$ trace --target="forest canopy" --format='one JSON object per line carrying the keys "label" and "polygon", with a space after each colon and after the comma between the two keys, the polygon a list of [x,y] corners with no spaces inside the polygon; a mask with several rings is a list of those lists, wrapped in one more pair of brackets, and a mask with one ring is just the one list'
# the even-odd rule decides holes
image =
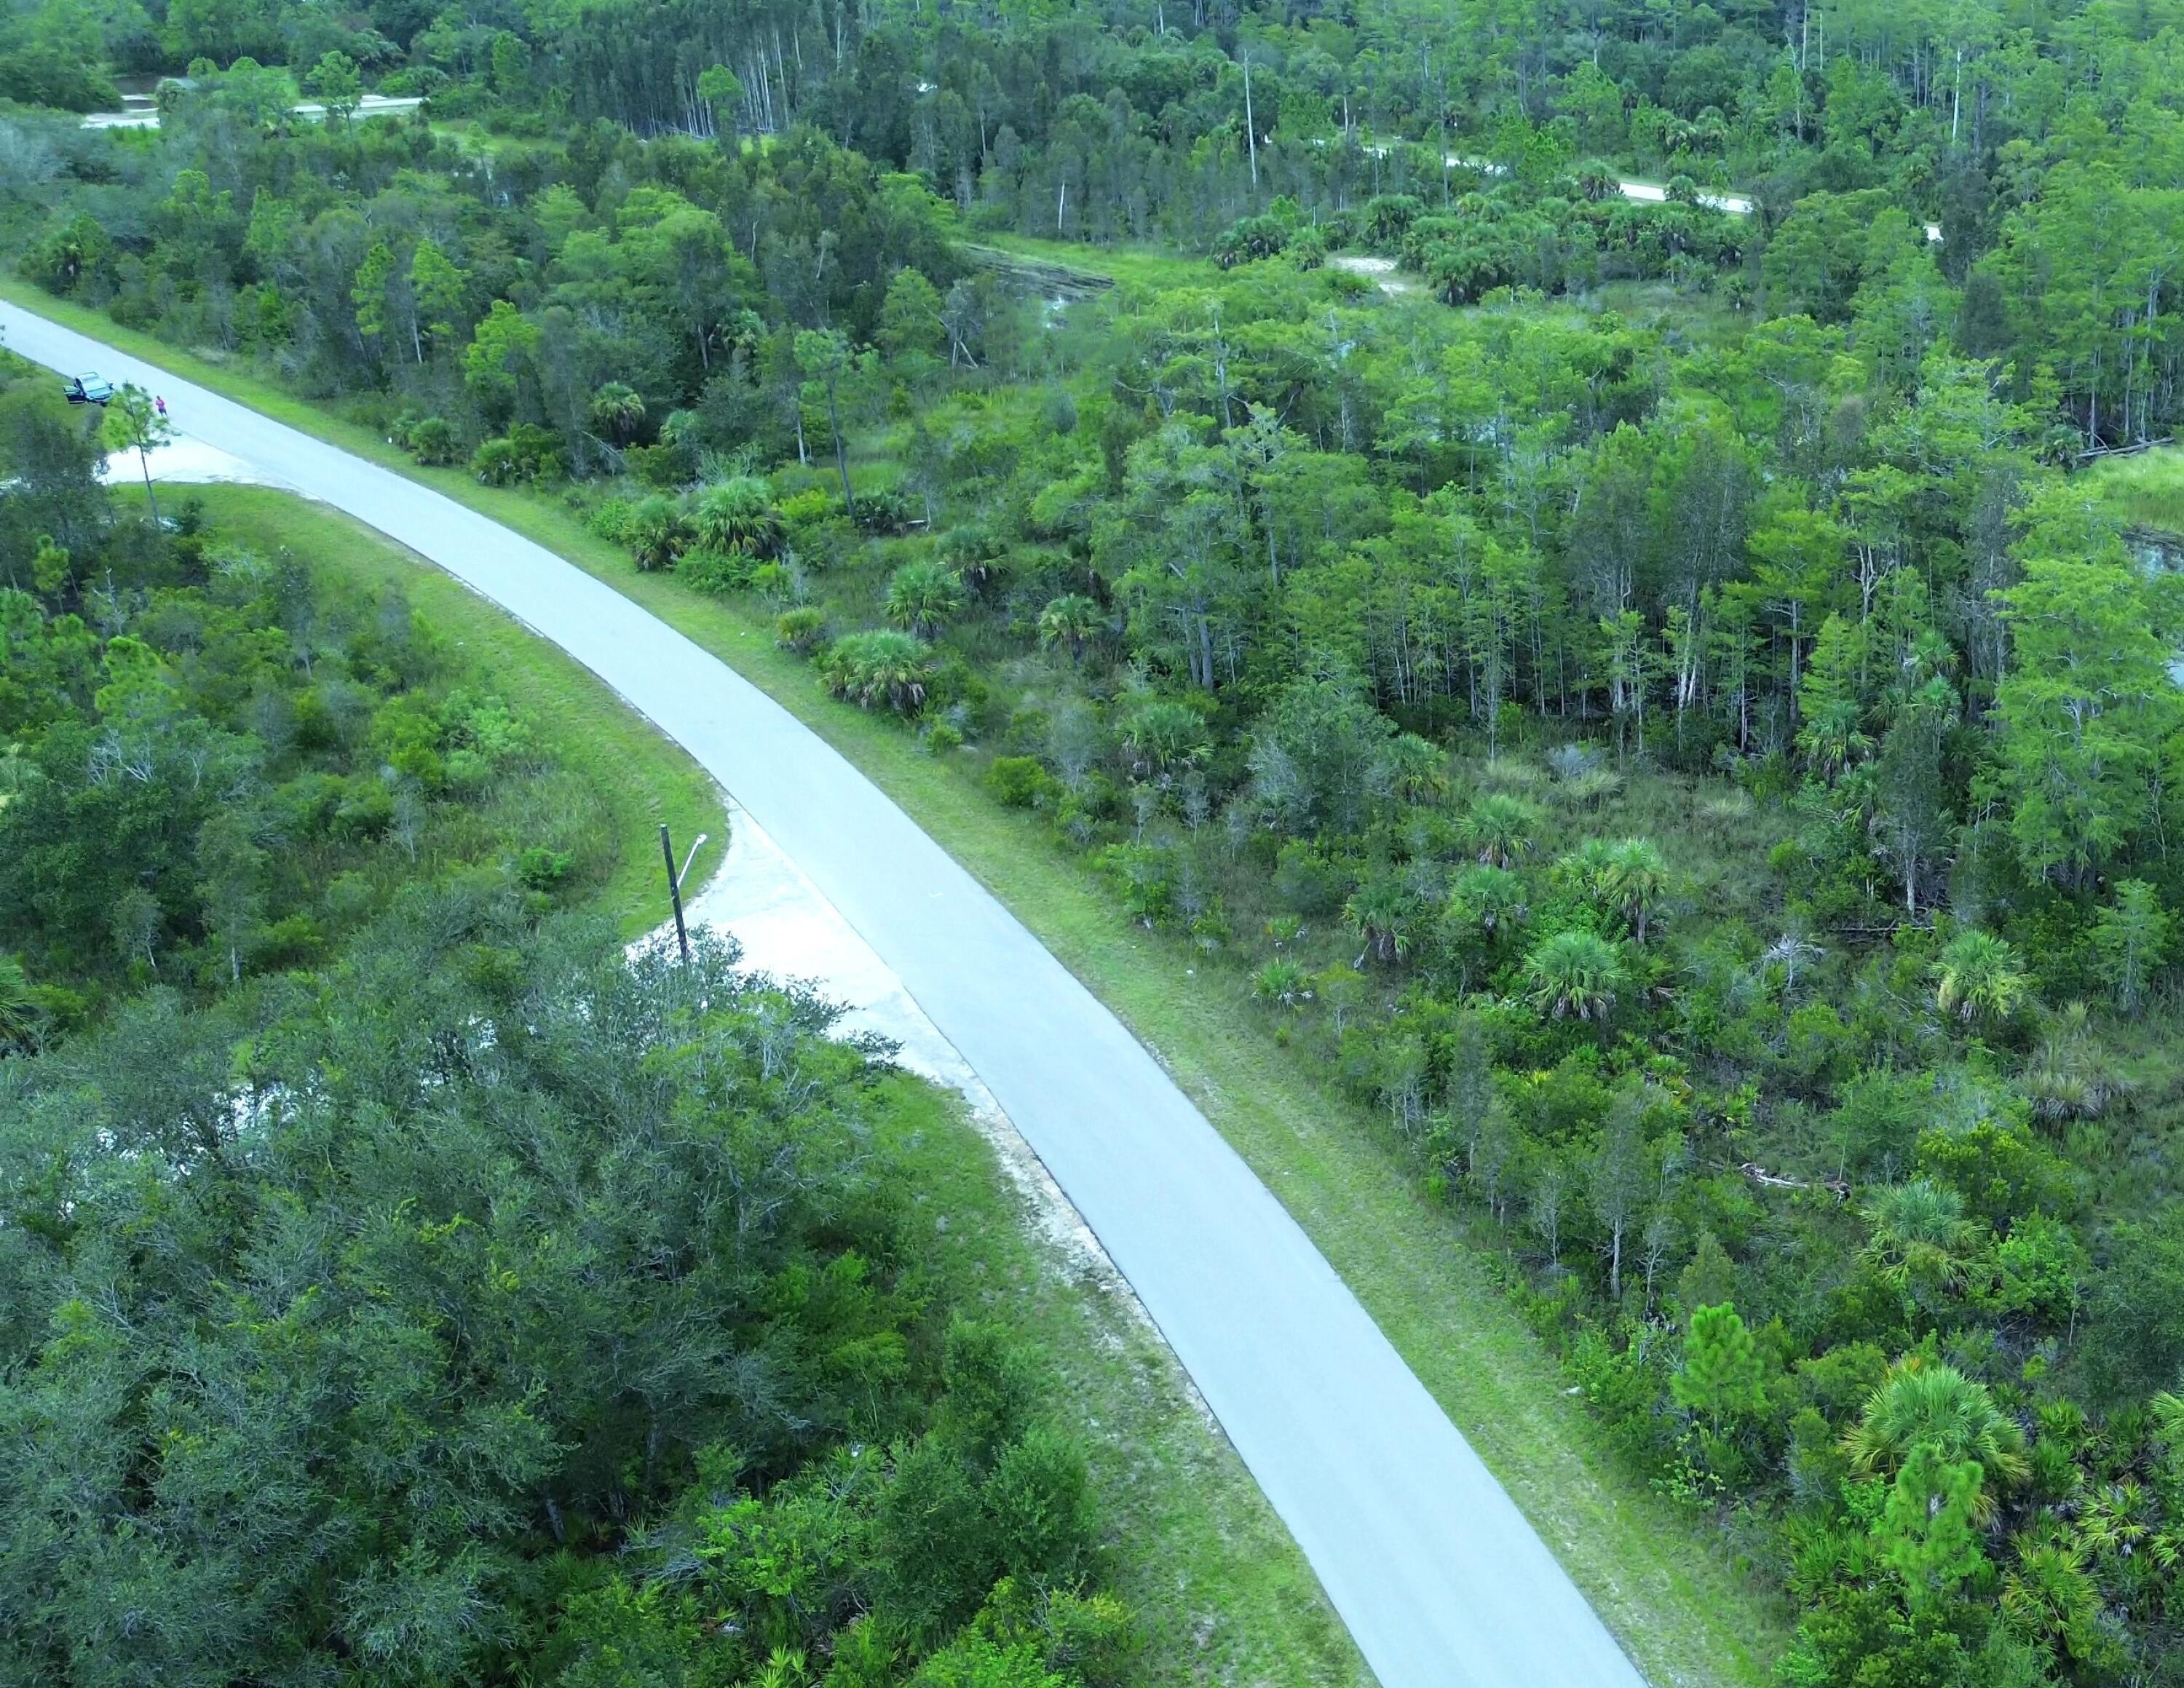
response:
{"label": "forest canopy", "polygon": [[[86,11],[55,0],[8,23],[26,51],[0,132],[0,217],[26,283],[375,431],[445,487],[489,486],[810,665],[808,687],[888,720],[1162,943],[1207,1002],[1328,1086],[1360,1153],[1393,1160],[1495,1272],[1638,1481],[1686,1511],[1795,1615],[1782,1685],[2129,1684],[2173,1678],[2184,1523],[2184,1235],[2174,1145],[2184,512],[2172,437],[2184,400],[2184,14],[2153,7],[1045,6],[968,17],[878,6],[644,7]],[[256,825],[287,815],[338,866],[387,846],[339,819],[361,798],[453,816],[493,726],[412,629],[297,598],[277,565],[234,571],[197,535],[81,534],[92,455],[48,398],[0,398],[10,760],[42,783],[4,812],[25,836],[107,810],[90,771],[136,720],[248,778]],[[1071,1625],[1108,1634],[1078,1534],[1028,1543],[1001,1524],[1005,1468],[1076,1492],[1031,1408],[967,1442],[939,1316],[899,1309],[894,1235],[827,1217],[777,1270],[864,1273],[850,1299],[902,1341],[878,1430],[823,1391],[824,1446],[762,1447],[739,1373],[705,1404],[722,1428],[647,1455],[643,1491],[526,1485],[565,1514],[512,1560],[419,1541],[418,1591],[549,1611],[562,1535],[643,1515],[664,1544],[827,1495],[831,1594],[748,1619],[814,1677],[884,1636],[871,1681],[923,1672],[1095,1671]],[[182,799],[148,807],[138,927],[93,922],[36,850],[8,928],[31,1008],[148,1036],[147,985],[226,994],[332,931],[270,864],[249,900],[219,889],[245,857]],[[969,1557],[947,1596],[910,1591],[889,1496],[915,1480],[955,1496]],[[158,130],[92,131],[55,113],[105,96],[52,72],[79,39],[112,75],[161,75]],[[691,1580],[615,1579],[616,1646],[702,1648]],[[759,991],[659,1043],[663,1072],[798,1013]],[[487,1001],[528,1000],[543,935],[463,952]],[[292,656],[303,612],[346,632],[339,711]],[[305,1579],[281,1635],[345,1635],[363,1597]],[[617,1395],[536,1423],[558,1449],[649,1421]],[[877,1081],[837,1053],[811,1128],[834,1131]],[[187,618],[155,570],[196,555]],[[531,1053],[455,1038],[495,1073]],[[419,108],[368,117],[364,86]],[[393,1588],[395,1552],[354,1585]]]}

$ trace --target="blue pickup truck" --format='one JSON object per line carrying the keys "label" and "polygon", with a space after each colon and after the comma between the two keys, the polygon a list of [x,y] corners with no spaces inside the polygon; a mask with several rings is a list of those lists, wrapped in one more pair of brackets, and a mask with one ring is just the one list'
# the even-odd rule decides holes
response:
{"label": "blue pickup truck", "polygon": [[64,378],[63,383],[64,393],[69,403],[74,404],[92,404],[103,407],[114,397],[114,389],[109,382],[95,373],[86,373],[73,377]]}

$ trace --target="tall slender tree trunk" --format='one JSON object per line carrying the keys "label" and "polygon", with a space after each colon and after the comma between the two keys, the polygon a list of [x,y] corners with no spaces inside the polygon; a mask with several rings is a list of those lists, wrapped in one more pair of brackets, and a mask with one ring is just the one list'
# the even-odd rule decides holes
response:
{"label": "tall slender tree trunk", "polygon": [[852,522],[855,521],[855,510],[847,467],[845,443],[839,419],[837,382],[830,379],[828,385],[830,421],[846,510]]}

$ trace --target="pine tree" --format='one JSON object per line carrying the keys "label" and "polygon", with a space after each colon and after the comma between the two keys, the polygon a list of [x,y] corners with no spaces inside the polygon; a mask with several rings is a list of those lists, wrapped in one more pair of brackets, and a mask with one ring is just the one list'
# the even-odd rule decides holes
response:
{"label": "pine tree", "polygon": [[1724,1421],[1758,1412],[1764,1406],[1765,1366],[1750,1332],[1732,1304],[1697,1308],[1685,1345],[1684,1368],[1671,1380],[1672,1394],[1680,1406],[1708,1417],[1710,1428],[1718,1433]]}

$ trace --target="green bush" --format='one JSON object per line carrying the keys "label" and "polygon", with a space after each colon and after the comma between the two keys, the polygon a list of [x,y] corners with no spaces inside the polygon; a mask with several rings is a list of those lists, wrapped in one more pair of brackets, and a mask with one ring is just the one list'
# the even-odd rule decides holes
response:
{"label": "green bush", "polygon": [[528,889],[538,891],[549,890],[566,877],[573,865],[573,856],[568,852],[552,850],[544,846],[534,845],[525,848],[517,857],[515,871],[516,881]]}
{"label": "green bush", "polygon": [[472,455],[471,470],[476,479],[487,485],[503,486],[521,482],[535,482],[560,478],[566,471],[559,437],[548,430],[530,424],[518,423],[510,427],[507,434],[484,441]]}
{"label": "green bush", "polygon": [[807,655],[816,647],[823,638],[826,623],[825,613],[814,606],[800,605],[782,612],[776,621],[776,643],[779,648],[800,655]]}
{"label": "green bush", "polygon": [[986,772],[986,783],[992,794],[1005,805],[1017,808],[1033,808],[1049,794],[1055,783],[1037,757],[1015,755],[997,757]]}
{"label": "green bush", "polygon": [[923,642],[911,634],[890,629],[878,629],[847,635],[833,642],[818,658],[822,674],[831,691],[867,709],[883,705],[902,715],[914,714],[927,702],[930,677],[930,654]]}
{"label": "green bush", "polygon": [[393,422],[389,441],[410,454],[415,461],[426,466],[448,466],[460,460],[460,446],[454,427],[445,418],[434,415],[420,415],[406,410]]}
{"label": "green bush", "polygon": [[624,530],[624,542],[640,571],[649,571],[673,568],[689,541],[689,530],[677,499],[663,493],[654,493],[638,503],[630,511]]}
{"label": "green bush", "polygon": [[691,512],[692,525],[700,543],[721,552],[740,552],[757,559],[774,556],[780,543],[783,525],[781,513],[773,506],[771,486],[761,476],[735,476],[702,487],[694,498]]}
{"label": "green bush", "polygon": [[738,550],[724,551],[704,546],[684,553],[676,565],[677,577],[697,591],[716,597],[746,591],[752,587],[755,560],[749,553]]}
{"label": "green bush", "polygon": [[617,545],[627,543],[630,520],[635,506],[632,500],[619,495],[601,499],[585,512],[582,519],[587,529],[599,537]]}

